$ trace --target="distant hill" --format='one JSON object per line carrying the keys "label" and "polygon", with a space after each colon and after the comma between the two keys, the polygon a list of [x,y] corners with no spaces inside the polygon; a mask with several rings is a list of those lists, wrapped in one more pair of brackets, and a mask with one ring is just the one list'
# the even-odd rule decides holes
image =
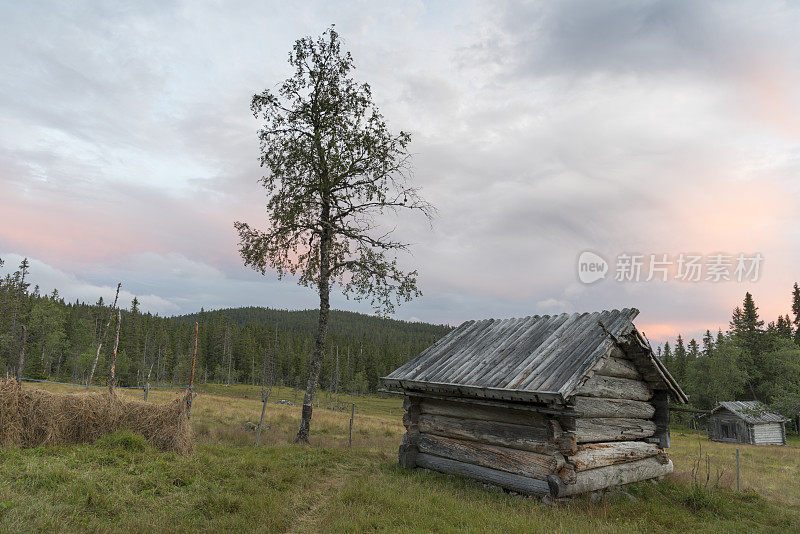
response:
{"label": "distant hill", "polygon": [[[140,385],[145,379],[155,383],[186,384],[191,372],[195,341],[195,322],[199,323],[195,379],[201,382],[263,383],[304,386],[308,371],[308,363],[314,348],[318,317],[317,310],[292,311],[253,307],[224,309],[171,317],[142,313],[135,298],[129,310],[122,310],[115,373],[121,386]],[[0,373],[15,373],[24,346],[28,357],[24,359],[22,375],[27,378],[57,380],[83,383],[92,378],[95,384],[104,383],[109,375],[113,353],[115,326],[114,315],[102,299],[94,304],[77,301],[68,304],[56,291],[43,296],[36,285],[31,291],[26,260],[16,272],[0,280]],[[395,320],[333,309],[331,315],[320,386],[343,392],[360,393],[379,388],[379,377],[389,373],[439,339],[451,329],[447,326]],[[102,339],[102,348],[99,354],[97,348]]]}
{"label": "distant hill", "polygon": [[[340,310],[330,310],[329,333],[335,336],[360,338],[380,332],[395,337],[417,336],[435,340],[441,337],[451,330],[451,326],[405,321]],[[239,307],[200,312],[174,317],[174,320],[194,322],[205,316],[221,316],[229,318],[234,324],[243,327],[250,323],[269,324],[283,331],[298,332],[313,335],[317,332],[319,310],[314,309],[300,310],[284,310],[261,307]]]}
{"label": "distant hill", "polygon": [[[203,369],[203,377],[220,382],[245,382],[258,381],[264,372],[272,377],[272,381],[287,385],[304,385],[309,357],[313,350],[318,322],[318,310],[281,310],[257,307],[244,307],[206,311],[168,318],[171,330],[187,332],[194,321],[200,323],[199,362]],[[451,330],[450,326],[397,320],[340,310],[330,310],[329,332],[320,383],[321,387],[356,392],[374,391],[380,387],[379,377],[389,373],[434,343]],[[183,371],[177,368],[172,380]],[[266,373],[261,366],[271,369]],[[185,332],[181,338],[187,339]]]}

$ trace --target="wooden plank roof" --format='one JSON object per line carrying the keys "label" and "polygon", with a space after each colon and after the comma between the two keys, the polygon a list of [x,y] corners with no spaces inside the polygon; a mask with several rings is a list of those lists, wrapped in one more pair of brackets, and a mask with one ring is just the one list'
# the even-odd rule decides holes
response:
{"label": "wooden plank roof", "polygon": [[[539,402],[563,401],[571,396],[591,369],[621,339],[634,333],[641,339],[632,322],[639,310],[626,308],[622,310],[526,317],[518,319],[467,321],[410,361],[382,379],[386,386],[476,397]],[[669,389],[677,390],[679,398],[686,398],[670,375],[666,373]],[[664,376],[660,368],[657,376]]]}
{"label": "wooden plank roof", "polygon": [[766,407],[758,401],[727,401],[720,402],[718,406],[712,410],[712,414],[717,412],[722,409],[726,409],[751,424],[785,422],[790,420],[781,415],[769,412]]}

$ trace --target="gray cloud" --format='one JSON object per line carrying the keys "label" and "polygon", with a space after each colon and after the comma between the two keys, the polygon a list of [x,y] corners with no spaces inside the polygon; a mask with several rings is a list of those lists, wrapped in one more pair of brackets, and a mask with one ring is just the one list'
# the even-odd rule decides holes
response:
{"label": "gray cloud", "polygon": [[[797,9],[784,3],[722,2],[568,2],[341,5],[149,3],[131,6],[84,4],[16,4],[1,8],[9,29],[0,39],[0,256],[31,255],[48,278],[91,297],[122,279],[133,294],[152,295],[149,306],[161,313],[234,305],[314,306],[312,291],[246,270],[237,257],[233,220],[264,221],[255,121],[248,112],[251,95],[289,75],[284,58],[294,38],[319,32],[334,21],[393,129],[412,131],[415,180],[441,212],[432,229],[420,217],[386,218],[399,237],[413,244],[413,255],[400,258],[406,267],[419,269],[424,298],[399,308],[400,317],[454,323],[473,317],[500,317],[637,305],[648,324],[694,332],[701,325],[725,325],[730,309],[746,288],[738,285],[577,284],[574,261],[581,250],[593,249],[610,258],[626,250],[650,253],[762,251],[771,266],[754,290],[768,318],[786,310],[784,293],[794,280],[798,249],[800,105],[793,90],[798,81]],[[335,297],[334,305],[365,311],[369,308]]]}
{"label": "gray cloud", "polygon": [[503,64],[508,72],[530,76],[566,75],[581,78],[601,73],[640,76],[664,75],[679,76],[687,72],[704,76],[738,75],[742,67],[762,54],[797,55],[796,49],[775,50],[791,38],[793,25],[800,14],[795,6],[773,3],[716,1],[699,3],[686,0],[667,0],[595,2],[588,0],[569,0],[562,2],[506,2],[501,9],[487,11],[491,29],[482,40],[465,49],[462,61],[468,63],[479,57],[490,65]]}

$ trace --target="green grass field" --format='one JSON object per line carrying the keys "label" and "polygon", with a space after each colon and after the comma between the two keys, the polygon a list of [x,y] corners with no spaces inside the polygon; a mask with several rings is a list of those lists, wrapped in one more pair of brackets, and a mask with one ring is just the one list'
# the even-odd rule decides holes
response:
{"label": "green grass field", "polygon": [[[291,445],[301,408],[269,403],[261,447],[253,447],[254,434],[246,422],[257,422],[260,413],[257,388],[242,386],[206,386],[194,402],[192,420],[197,448],[191,457],[158,452],[137,436],[125,433],[113,434],[92,445],[0,450],[0,529],[9,532],[38,531],[145,532],[318,532],[404,531],[419,532],[800,532],[800,445],[796,441],[785,447],[740,447],[743,492],[729,490],[735,483],[735,446],[709,442],[697,435],[674,433],[671,452],[676,468],[675,474],[662,483],[639,483],[594,505],[585,498],[557,505],[486,489],[458,477],[396,469],[396,452],[403,432],[399,397],[340,399],[357,405],[352,447],[348,447],[349,412],[325,410],[323,394],[320,408],[314,411],[311,447]],[[718,482],[721,487],[710,491],[692,485],[692,471],[700,446],[709,453],[711,469],[709,488]],[[176,392],[152,391],[150,400],[157,403],[173,398]],[[291,388],[272,391],[271,401],[294,397]],[[59,386],[47,386],[53,390],[68,390]],[[699,478],[705,486],[705,470]]]}

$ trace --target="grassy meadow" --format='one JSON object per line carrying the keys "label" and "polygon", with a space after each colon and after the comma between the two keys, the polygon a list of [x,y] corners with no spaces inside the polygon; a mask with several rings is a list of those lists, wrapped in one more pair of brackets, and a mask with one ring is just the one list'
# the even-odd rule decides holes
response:
{"label": "grassy meadow", "polygon": [[[343,407],[351,401],[357,404],[352,447],[348,447],[349,411],[331,411],[323,393],[312,423],[312,446],[291,445],[300,415],[300,407],[273,403],[280,399],[292,400],[295,392],[288,388],[272,389],[260,446],[253,447],[255,435],[247,422],[257,422],[260,414],[259,388],[244,386],[207,386],[200,388],[191,413],[196,445],[191,457],[158,452],[136,435],[118,432],[90,445],[25,449],[0,449],[0,530],[7,532],[38,531],[145,532],[300,532],[377,531],[444,532],[785,532],[800,531],[800,447],[796,440],[785,447],[740,446],[742,491],[735,490],[735,445],[709,442],[697,434],[674,432],[671,453],[677,471],[664,482],[635,484],[594,504],[585,498],[549,506],[536,499],[487,490],[471,481],[435,473],[402,471],[395,467],[397,447],[403,433],[400,398],[357,397],[340,399]],[[153,390],[149,400],[160,403],[174,398],[177,392]],[[693,476],[700,447],[703,451],[702,469]],[[48,385],[48,390],[65,391],[77,389]],[[120,391],[122,395],[140,396],[142,392]],[[706,483],[706,453],[711,472]]]}

